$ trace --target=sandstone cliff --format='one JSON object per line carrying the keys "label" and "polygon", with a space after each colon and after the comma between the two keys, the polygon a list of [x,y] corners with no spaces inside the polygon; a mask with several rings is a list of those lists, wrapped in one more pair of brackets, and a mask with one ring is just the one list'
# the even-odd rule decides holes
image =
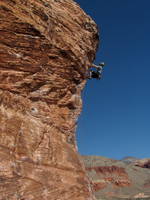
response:
{"label": "sandstone cliff", "polygon": [[81,92],[86,82],[85,75],[89,66],[93,61],[98,43],[98,38],[97,27],[90,17],[85,14],[76,3],[70,0],[0,0],[0,125],[0,200],[4,199],[11,200],[90,200],[94,199],[83,165],[78,156],[75,137],[75,131],[77,119],[82,107]]}

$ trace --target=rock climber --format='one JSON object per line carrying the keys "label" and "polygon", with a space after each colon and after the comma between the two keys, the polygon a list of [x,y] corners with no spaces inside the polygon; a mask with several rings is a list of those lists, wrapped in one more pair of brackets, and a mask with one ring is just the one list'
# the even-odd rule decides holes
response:
{"label": "rock climber", "polygon": [[95,68],[96,70],[97,71],[91,70],[90,69],[89,74],[88,78],[90,79],[94,78],[97,79],[101,79],[102,75],[103,67],[105,66],[104,62],[103,62],[98,65],[98,66],[94,64],[92,64],[91,68]]}

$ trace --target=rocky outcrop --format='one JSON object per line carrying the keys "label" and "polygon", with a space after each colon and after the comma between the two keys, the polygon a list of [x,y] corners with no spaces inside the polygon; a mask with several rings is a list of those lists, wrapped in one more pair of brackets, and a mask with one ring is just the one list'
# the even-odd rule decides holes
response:
{"label": "rocky outcrop", "polygon": [[121,160],[115,160],[102,157],[98,156],[83,156],[83,158],[86,168],[88,174],[91,179],[91,184],[98,200],[102,198],[103,200],[112,199],[116,200],[123,199],[150,199],[150,178],[149,159],[142,159],[142,160],[130,158],[129,157],[125,159]]}
{"label": "rocky outcrop", "polygon": [[142,168],[146,168],[150,169],[150,159],[141,159],[143,160],[138,160],[135,162],[135,166],[142,167]]}
{"label": "rocky outcrop", "polygon": [[[91,167],[87,167],[86,170],[90,173],[96,173],[98,178],[100,179],[100,181],[96,180],[97,181],[93,181],[94,190],[96,191],[102,188],[108,184],[112,184],[114,186],[122,187],[129,186],[131,185],[131,181],[129,179],[128,175],[125,170],[124,168],[115,166],[111,165],[113,166],[103,166]],[[102,180],[104,181],[101,181]]]}
{"label": "rocky outcrop", "polygon": [[97,27],[90,17],[85,14],[76,3],[70,0],[0,0],[0,125],[0,161],[0,199],[15,200],[90,200],[94,199],[83,165],[78,155],[77,151],[75,135],[76,123],[82,107],[81,92],[86,82],[86,73],[94,58],[98,43],[98,38]]}

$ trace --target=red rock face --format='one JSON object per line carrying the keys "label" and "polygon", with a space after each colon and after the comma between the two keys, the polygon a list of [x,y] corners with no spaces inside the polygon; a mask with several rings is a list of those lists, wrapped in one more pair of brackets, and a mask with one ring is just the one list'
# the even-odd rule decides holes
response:
{"label": "red rock face", "polygon": [[96,182],[95,184],[95,182],[91,182],[91,184],[93,188],[94,192],[96,192],[103,189],[107,186],[107,183]]}
{"label": "red rock face", "polygon": [[136,159],[132,159],[114,160],[103,157],[97,156],[83,156],[83,158],[86,168],[88,174],[91,180],[91,184],[95,192],[95,196],[99,199],[114,199],[112,200],[121,199],[134,199],[143,198],[150,199],[150,178],[149,163],[149,159],[144,159],[140,160]]}
{"label": "red rock face", "polygon": [[113,186],[122,187],[130,186],[131,185],[131,181],[129,179],[128,175],[125,170],[124,168],[115,166],[95,166],[97,167],[86,168],[86,170],[90,172],[95,171],[97,176],[97,178],[101,180],[99,183],[97,179],[96,183],[95,181],[92,183],[94,188],[94,191],[97,191],[106,187],[107,187],[108,184],[112,184]]}
{"label": "red rock face", "polygon": [[125,169],[121,167],[118,167],[113,165],[111,166],[99,166],[88,168],[86,169],[90,171],[93,170],[95,170],[97,174],[98,173],[99,174],[100,173],[101,174],[105,174],[103,175],[108,174],[114,173],[122,176],[125,175],[126,175]]}
{"label": "red rock face", "polygon": [[94,58],[98,42],[98,37],[97,28],[94,22],[82,11],[78,5],[71,0],[10,0],[1,0],[0,3],[0,125],[0,161],[0,199],[15,200],[66,200],[70,199],[75,200],[87,200],[94,199],[83,165],[78,155],[76,146],[75,133],[77,119],[82,107],[81,92],[86,82],[85,75]]}

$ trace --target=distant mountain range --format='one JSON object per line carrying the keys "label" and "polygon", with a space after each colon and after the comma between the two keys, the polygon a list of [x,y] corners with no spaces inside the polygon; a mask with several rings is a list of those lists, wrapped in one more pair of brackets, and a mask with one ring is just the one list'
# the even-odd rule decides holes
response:
{"label": "distant mountain range", "polygon": [[126,157],[121,160],[116,160],[103,157],[99,156],[82,156],[88,174],[91,181],[91,184],[96,196],[97,200],[133,200],[137,199],[140,200],[150,200],[150,158],[144,159],[140,159],[132,157]]}

